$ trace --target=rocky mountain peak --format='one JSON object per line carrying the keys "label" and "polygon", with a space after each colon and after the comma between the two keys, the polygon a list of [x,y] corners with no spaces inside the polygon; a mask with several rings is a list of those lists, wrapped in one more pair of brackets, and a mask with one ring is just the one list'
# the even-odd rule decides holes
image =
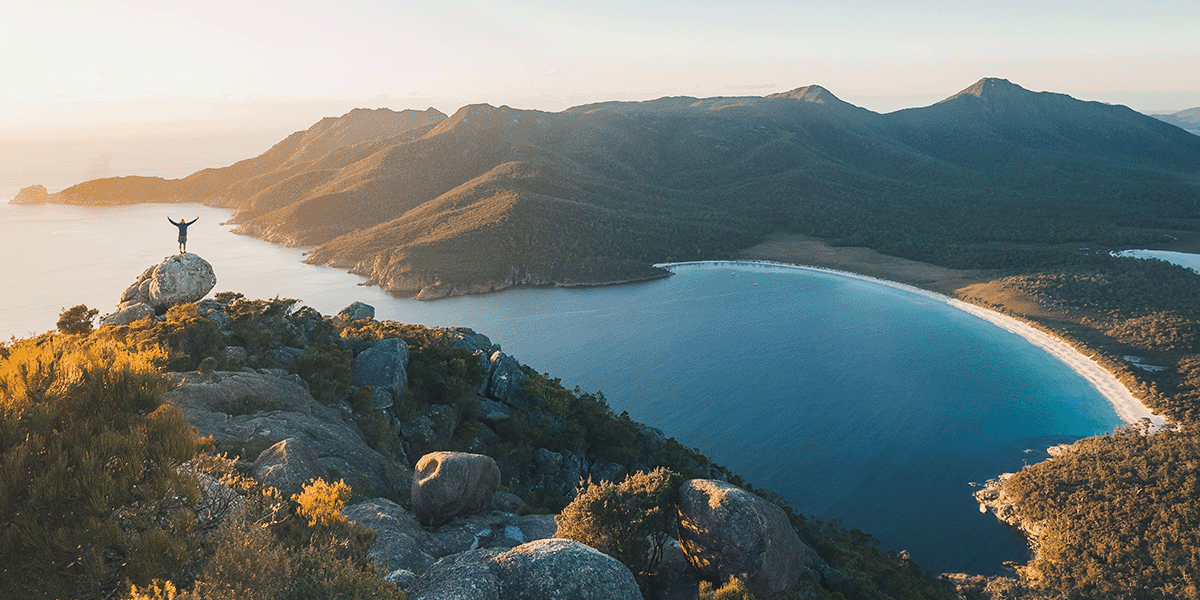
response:
{"label": "rocky mountain peak", "polygon": [[823,104],[846,104],[826,89],[819,85],[811,85],[796,88],[789,91],[767,95],[768,98],[789,98],[807,102]]}

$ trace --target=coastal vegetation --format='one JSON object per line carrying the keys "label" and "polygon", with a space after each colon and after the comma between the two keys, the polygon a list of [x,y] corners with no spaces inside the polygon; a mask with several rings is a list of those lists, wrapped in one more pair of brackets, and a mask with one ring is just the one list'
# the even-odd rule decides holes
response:
{"label": "coastal vegetation", "polygon": [[[345,385],[353,356],[383,339],[402,338],[410,350],[410,386],[391,414],[419,413],[428,407],[453,406],[456,410],[435,450],[471,450],[495,457],[507,489],[523,498],[525,512],[563,512],[566,523],[615,555],[633,563],[650,542],[660,546],[669,533],[671,492],[681,479],[717,476],[754,489],[694,450],[654,435],[624,414],[614,414],[601,396],[564,389],[557,380],[522,367],[528,379],[521,394],[531,405],[498,424],[479,418],[480,361],[460,343],[469,330],[435,329],[397,323],[324,317],[287,299],[249,300],[236,294],[218,294],[219,300],[173,306],[163,317],[74,333],[87,307],[64,314],[64,330],[0,345],[0,472],[6,485],[0,487],[0,585],[32,598],[383,598],[404,597],[367,556],[375,534],[346,520],[340,511],[346,504],[382,493],[406,503],[403,485],[384,491],[361,481],[315,481],[290,497],[252,478],[247,462],[255,456],[225,455],[212,438],[198,438],[179,408],[166,400],[170,386],[164,370],[218,371],[251,367],[293,374],[331,406],[346,406],[346,417],[399,472],[411,468],[406,445],[390,426],[374,427],[373,412]],[[798,515],[769,491],[758,494],[784,506],[797,532],[830,567],[817,589],[826,598],[952,598],[951,588],[898,554],[880,551],[871,536]],[[537,456],[547,452],[573,453],[614,472],[579,491],[554,488]],[[247,397],[229,415],[277,411],[267,399]],[[623,497],[625,513],[603,500]]]}

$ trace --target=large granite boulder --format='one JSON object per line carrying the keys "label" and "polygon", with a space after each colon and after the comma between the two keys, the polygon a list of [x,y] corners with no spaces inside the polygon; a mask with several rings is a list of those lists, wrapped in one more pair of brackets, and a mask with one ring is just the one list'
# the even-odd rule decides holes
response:
{"label": "large granite boulder", "polygon": [[636,581],[629,569],[613,558],[577,541],[561,539],[547,539],[527,543],[497,555],[492,559],[493,569],[499,580],[503,599],[590,600],[641,600],[642,596]]}
{"label": "large granite boulder", "polygon": [[161,313],[171,306],[198,301],[210,292],[216,285],[216,278],[211,264],[199,256],[190,253],[169,256],[160,263],[146,269],[138,278],[134,284],[127,288],[121,297],[119,310],[138,304],[147,304]]}
{"label": "large granite boulder", "polygon": [[693,566],[706,577],[724,582],[735,576],[744,581],[749,591],[759,598],[773,598],[795,590],[802,576],[809,568],[820,563],[816,553],[801,541],[782,509],[747,491],[728,483],[715,480],[689,480],[681,486],[678,507],[678,525],[680,545]]}
{"label": "large granite boulder", "polygon": [[492,496],[500,483],[500,473],[496,462],[488,456],[456,452],[436,452],[424,455],[417,463],[411,490],[413,511],[420,522],[426,525],[442,525],[456,516],[473,514],[491,508]]}
{"label": "large granite boulder", "polygon": [[547,539],[524,544],[503,552],[495,549],[476,549],[446,557],[438,561],[411,584],[407,591],[410,600],[641,600],[642,596],[632,573],[618,561],[574,540]]}
{"label": "large granite boulder", "polygon": [[303,442],[293,437],[281,441],[260,453],[254,463],[251,474],[259,482],[276,488],[287,497],[301,492],[304,485],[315,479],[330,480],[328,472],[313,449]]}
{"label": "large granite boulder", "polygon": [[[378,394],[387,391],[397,400],[401,400],[408,383],[407,370],[409,352],[407,344],[399,338],[387,338],[379,341],[356,356],[352,362],[351,371],[352,383],[356,386],[372,386]],[[391,405],[373,398],[373,406],[384,404]]]}
{"label": "large granite boulder", "polygon": [[361,485],[368,484],[377,494],[390,490],[388,461],[365,443],[358,428],[344,421],[340,412],[315,401],[296,375],[218,371],[203,375],[193,372],[167,374],[179,386],[168,394],[168,400],[181,408],[188,420],[202,436],[212,436],[217,449],[234,455],[255,456],[278,442],[291,438],[302,442],[314,451],[324,467],[363,492],[372,493]]}

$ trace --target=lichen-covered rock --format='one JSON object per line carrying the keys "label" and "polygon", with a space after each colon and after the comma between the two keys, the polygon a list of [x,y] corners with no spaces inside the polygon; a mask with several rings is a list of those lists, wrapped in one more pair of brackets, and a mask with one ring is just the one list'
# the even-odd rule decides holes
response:
{"label": "lichen-covered rock", "polygon": [[423,530],[412,515],[394,502],[383,498],[376,498],[346,507],[343,511],[344,516],[349,520],[376,531],[377,537],[368,554],[376,563],[390,571],[401,569],[412,571],[424,570],[434,563],[436,558],[428,552],[431,542],[429,534]]}
{"label": "lichen-covered rock", "polygon": [[196,254],[186,253],[169,256],[160,263],[145,270],[132,285],[127,288],[120,298],[120,303],[144,303],[161,312],[174,305],[199,301],[216,286],[216,277],[211,264]]}
{"label": "lichen-covered rock", "polygon": [[499,581],[503,599],[588,600],[641,600],[642,596],[633,574],[617,560],[574,540],[548,539],[524,544],[497,555],[492,560],[492,569]]}
{"label": "lichen-covered rock", "polygon": [[155,309],[149,305],[141,302],[131,303],[127,302],[122,304],[116,312],[102,316],[99,321],[100,326],[108,325],[121,326],[130,324],[141,319],[156,315]]}
{"label": "lichen-covered rock", "polygon": [[731,577],[742,579],[750,592],[761,598],[773,598],[794,590],[808,568],[820,562],[815,552],[801,541],[782,509],[751,493],[729,483],[713,480],[689,480],[681,486],[678,507],[679,542],[691,563],[704,577],[726,581]]}
{"label": "lichen-covered rock", "polygon": [[407,587],[408,600],[500,600],[512,597],[507,595],[502,597],[500,583],[496,573],[492,569],[492,560],[500,551],[491,549],[477,549],[449,556],[438,561]]}
{"label": "lichen-covered rock", "polygon": [[351,378],[354,386],[370,386],[377,390],[388,390],[397,400],[402,398],[408,382],[407,367],[409,356],[408,346],[403,340],[396,338],[389,338],[377,342],[369,348],[361,352],[354,358],[351,368]]}
{"label": "lichen-covered rock", "polygon": [[375,315],[375,307],[360,301],[355,301],[338,312],[337,316],[342,319],[353,321],[361,319],[374,319]]}
{"label": "lichen-covered rock", "polygon": [[499,351],[495,351],[489,359],[491,366],[486,392],[486,396],[522,410],[528,410],[532,408],[520,394],[522,386],[529,378],[520,367],[519,362],[512,357]]}
{"label": "lichen-covered rock", "polygon": [[417,463],[412,485],[412,507],[417,519],[424,525],[441,525],[456,516],[470,514],[491,508],[493,492],[499,487],[500,473],[496,462],[488,456],[456,452],[434,452],[423,456]]}
{"label": "lichen-covered rock", "polygon": [[303,442],[293,437],[281,441],[260,453],[254,463],[251,474],[255,479],[264,484],[275,487],[287,497],[301,492],[304,485],[315,479],[330,480],[328,472],[313,449]]}

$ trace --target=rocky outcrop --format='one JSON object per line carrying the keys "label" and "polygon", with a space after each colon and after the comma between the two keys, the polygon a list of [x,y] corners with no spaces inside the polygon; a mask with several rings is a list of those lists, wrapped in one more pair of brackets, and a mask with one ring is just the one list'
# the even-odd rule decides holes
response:
{"label": "rocky outcrop", "polygon": [[199,256],[191,253],[171,255],[157,265],[147,268],[121,296],[118,312],[138,304],[146,304],[160,313],[174,305],[199,301],[216,286],[216,277],[211,264]]}
{"label": "rocky outcrop", "polygon": [[431,532],[423,528],[411,513],[392,501],[382,498],[375,498],[345,508],[343,514],[350,520],[376,531],[377,539],[368,554],[378,565],[390,571],[400,570],[419,571],[426,569],[437,559],[481,548],[507,549],[532,541],[553,537],[557,528],[553,515],[537,515],[515,516],[510,514],[494,513],[455,519]]}
{"label": "rocky outcrop", "polygon": [[681,486],[678,507],[678,527],[680,544],[692,565],[707,578],[726,581],[733,576],[741,579],[751,593],[761,598],[772,598],[794,591],[806,570],[819,564],[819,559],[814,551],[801,541],[781,508],[743,489],[725,482],[713,480],[689,480]]}
{"label": "rocky outcrop", "polygon": [[347,507],[342,512],[349,520],[376,531],[377,537],[368,554],[377,564],[388,570],[406,569],[410,571],[427,569],[437,558],[430,553],[430,537],[411,514],[398,504],[384,498],[377,498]]}
{"label": "rocky outcrop", "polygon": [[375,315],[375,307],[360,301],[355,301],[337,313],[337,317],[341,319],[351,321],[363,319],[374,319]]}
{"label": "rocky outcrop", "polygon": [[[983,488],[977,491],[973,495],[980,505],[981,512],[991,511],[998,520],[1018,530],[1024,535],[1031,550],[1036,556],[1040,549],[1040,535],[1042,531],[1041,524],[1022,519],[1019,513],[1017,504],[1004,488],[1004,482],[1015,474],[1005,472],[996,479],[988,480]],[[1074,445],[1063,445],[1067,447],[1063,449],[1055,457],[1074,449]]]}
{"label": "rocky outcrop", "polygon": [[269,373],[217,371],[203,376],[194,372],[167,374],[179,386],[168,395],[168,400],[181,408],[190,422],[202,436],[212,436],[218,450],[241,456],[254,456],[277,443],[290,438],[301,442],[316,452],[321,464],[337,478],[343,478],[356,487],[366,482],[379,493],[389,490],[388,463],[379,453],[367,446],[357,428],[345,422],[339,412],[314,400],[296,375],[284,377]]}
{"label": "rocky outcrop", "polygon": [[447,522],[456,516],[472,514],[491,507],[493,494],[499,485],[500,473],[495,461],[488,456],[458,452],[435,452],[423,456],[417,463],[412,485],[412,501],[413,511],[421,523],[428,525],[439,525]]}
{"label": "rocky outcrop", "polygon": [[276,488],[287,497],[301,492],[304,485],[315,479],[330,480],[328,471],[321,463],[315,451],[303,442],[294,438],[289,438],[275,444],[258,455],[255,461],[251,474],[259,482]]}
{"label": "rocky outcrop", "polygon": [[351,371],[352,383],[357,386],[372,386],[376,393],[372,400],[372,406],[379,409],[391,407],[394,402],[402,399],[408,383],[407,368],[409,357],[408,345],[402,340],[397,338],[387,338],[379,341],[356,356],[353,361]]}
{"label": "rocky outcrop", "polygon": [[450,556],[438,561],[412,583],[408,593],[411,600],[639,600],[643,597],[631,572],[616,560],[576,541],[559,539],[548,539],[524,544],[503,552],[493,549],[479,549]]}
{"label": "rocky outcrop", "polygon": [[532,408],[520,394],[522,386],[528,379],[517,360],[508,355],[496,350],[491,355],[488,360],[488,367],[485,371],[486,381],[486,395],[522,410],[528,410]]}

